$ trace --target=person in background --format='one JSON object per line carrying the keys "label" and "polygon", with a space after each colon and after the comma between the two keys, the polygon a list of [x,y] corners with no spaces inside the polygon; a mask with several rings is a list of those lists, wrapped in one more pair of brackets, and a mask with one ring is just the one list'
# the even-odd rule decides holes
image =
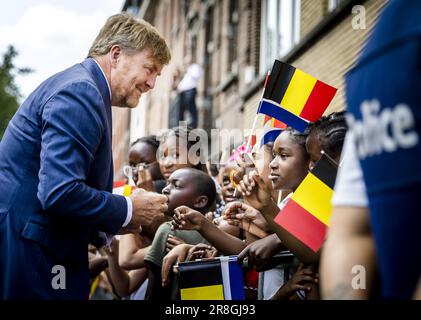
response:
{"label": "person in background", "polygon": [[144,189],[148,191],[154,191],[160,194],[165,186],[165,181],[161,173],[158,162],[156,158],[157,151],[159,147],[159,141],[155,135],[143,137],[133,142],[129,150],[129,164],[132,169],[132,177],[136,185],[136,187]]}
{"label": "person in background", "polygon": [[198,122],[198,118],[196,102],[197,89],[202,73],[202,69],[198,64],[193,61],[192,55],[187,55],[185,59],[185,63],[187,66],[186,71],[180,82],[177,87],[177,91],[179,95],[180,99],[180,117],[179,121],[183,121],[186,111],[189,113],[191,122],[188,125],[192,128],[197,128]]}
{"label": "person in background", "polygon": [[341,112],[335,112],[323,117],[313,124],[311,125],[309,134],[306,141],[306,149],[310,157],[309,169],[311,170],[320,159],[323,151],[338,164],[339,164],[341,154],[347,129],[344,110]]}

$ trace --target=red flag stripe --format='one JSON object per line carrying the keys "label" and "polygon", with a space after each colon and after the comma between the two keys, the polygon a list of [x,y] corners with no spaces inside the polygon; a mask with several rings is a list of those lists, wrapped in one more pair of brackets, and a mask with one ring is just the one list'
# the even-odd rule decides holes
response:
{"label": "red flag stripe", "polygon": [[266,122],[271,121],[272,117],[268,116],[269,115],[264,115],[264,119],[263,123],[265,124]]}
{"label": "red flag stripe", "polygon": [[286,129],[287,125],[281,121],[277,119],[275,119],[273,127],[282,129]]}
{"label": "red flag stripe", "polygon": [[270,72],[269,70],[266,76],[264,84],[264,88],[266,88],[267,83],[270,76]]}
{"label": "red flag stripe", "polygon": [[326,84],[318,80],[317,81],[303,109],[300,114],[300,118],[301,117],[311,122],[315,122],[321,117],[335,95],[337,90],[337,89]]}
{"label": "red flag stripe", "polygon": [[315,252],[318,251],[324,242],[327,230],[327,226],[325,225],[298,204],[294,200],[290,199],[282,210],[276,217],[274,221]]}
{"label": "red flag stripe", "polygon": [[113,188],[116,188],[121,187],[127,184],[128,183],[124,180],[117,180],[119,181],[114,181],[113,184]]}

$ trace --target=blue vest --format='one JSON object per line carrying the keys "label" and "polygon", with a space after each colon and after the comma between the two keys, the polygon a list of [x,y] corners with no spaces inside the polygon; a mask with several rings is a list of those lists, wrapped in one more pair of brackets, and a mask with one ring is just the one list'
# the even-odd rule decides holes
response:
{"label": "blue vest", "polygon": [[349,125],[354,134],[357,152],[361,165],[368,194],[371,224],[375,240],[382,287],[383,298],[410,299],[421,274],[421,241],[418,235],[421,230],[421,213],[419,197],[421,196],[421,146],[420,142],[421,126],[421,1],[409,0],[407,1],[392,1],[384,10],[355,67],[346,76],[346,94]]}

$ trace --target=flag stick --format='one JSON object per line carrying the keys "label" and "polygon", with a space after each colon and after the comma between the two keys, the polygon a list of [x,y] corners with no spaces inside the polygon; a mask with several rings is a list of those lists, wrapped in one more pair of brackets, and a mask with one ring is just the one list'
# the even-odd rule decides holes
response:
{"label": "flag stick", "polygon": [[279,206],[280,203],[282,199],[282,190],[279,190],[278,193],[277,205]]}
{"label": "flag stick", "polygon": [[[248,140],[246,146],[245,152],[248,153],[249,153],[249,149],[251,144],[252,136],[255,130],[257,124],[258,116],[261,106],[265,90],[270,74],[270,69],[267,73],[265,80],[264,85],[259,102],[259,106],[255,116],[251,131],[251,132],[248,136]],[[235,198],[237,189],[235,189],[233,195]]]}
{"label": "flag stick", "polygon": [[248,154],[249,150],[251,142],[251,138],[255,130],[257,124],[258,116],[261,106],[265,90],[268,79],[269,79],[270,71],[268,71],[266,76],[264,85],[259,102],[259,106],[255,116],[251,131],[251,132],[248,136],[248,140],[247,142],[246,149],[245,149]]}

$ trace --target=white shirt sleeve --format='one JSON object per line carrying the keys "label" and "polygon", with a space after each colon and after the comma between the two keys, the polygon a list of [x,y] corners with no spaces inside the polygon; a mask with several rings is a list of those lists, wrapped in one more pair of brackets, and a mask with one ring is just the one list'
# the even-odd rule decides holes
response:
{"label": "white shirt sleeve", "polygon": [[188,72],[191,78],[197,83],[200,77],[201,77],[202,71],[201,67],[197,64],[194,64],[190,66]]}
{"label": "white shirt sleeve", "polygon": [[198,64],[194,64],[189,66],[186,73],[180,82],[177,88],[178,92],[186,91],[195,88],[197,88],[200,78],[202,74],[202,69]]}
{"label": "white shirt sleeve", "polygon": [[125,220],[122,226],[123,228],[127,226],[130,222],[132,217],[132,213],[133,207],[131,199],[129,197],[125,197],[127,202],[127,215]]}
{"label": "white shirt sleeve", "polygon": [[368,201],[365,184],[363,178],[363,174],[357,154],[354,138],[352,131],[348,131],[345,140],[339,169],[334,189],[334,194],[332,200],[333,206],[368,207]]}

